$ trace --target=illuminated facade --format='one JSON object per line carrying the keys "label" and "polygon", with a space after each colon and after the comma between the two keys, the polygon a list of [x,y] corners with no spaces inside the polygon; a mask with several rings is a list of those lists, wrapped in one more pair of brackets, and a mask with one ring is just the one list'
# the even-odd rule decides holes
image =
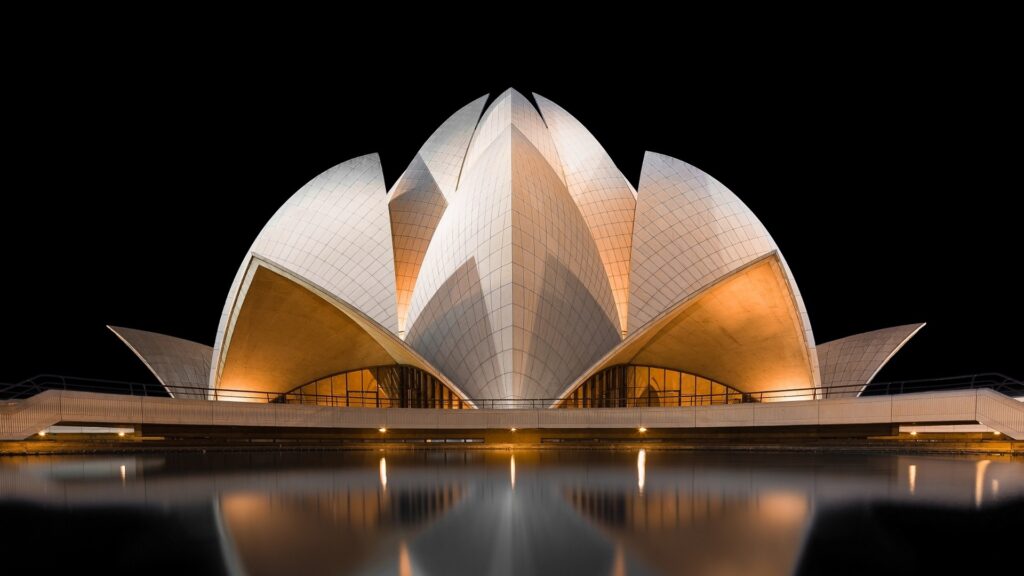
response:
{"label": "illuminated facade", "polygon": [[[650,152],[645,155],[638,188],[629,183],[590,132],[558,105],[535,94],[535,104],[513,89],[488,102],[484,96],[462,107],[433,133],[398,180],[387,190],[377,154],[359,157],[330,168],[297,191],[268,222],[247,253],[230,288],[212,348],[152,333],[112,327],[175,396],[219,397],[238,390],[253,401],[306,402],[335,406],[472,408],[497,401],[542,400],[550,407],[682,406],[757,401],[764,393],[802,389],[799,398],[824,385],[847,384],[855,396],[920,325],[874,332],[818,347],[792,272],[765,227],[735,194],[709,175],[685,162]],[[197,379],[195,367],[209,368],[207,376]],[[828,349],[827,365],[818,362],[821,349]]]}

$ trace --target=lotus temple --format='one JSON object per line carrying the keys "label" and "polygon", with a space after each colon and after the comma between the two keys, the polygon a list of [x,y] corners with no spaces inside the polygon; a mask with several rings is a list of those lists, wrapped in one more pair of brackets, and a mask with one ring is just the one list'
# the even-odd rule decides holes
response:
{"label": "lotus temple", "polygon": [[645,154],[638,186],[631,185],[591,133],[565,109],[537,94],[532,101],[510,89],[485,106],[486,95],[460,108],[432,134],[398,180],[387,190],[377,154],[353,158],[323,172],[295,193],[268,222],[247,253],[228,292],[213,347],[133,328],[110,327],[153,373],[172,397],[311,403],[339,407],[515,408],[520,407],[569,408],[707,405],[859,395],[884,365],[924,324],[888,327],[822,344],[817,343],[793,273],[767,229],[735,194],[709,174],[683,161],[653,152]]}

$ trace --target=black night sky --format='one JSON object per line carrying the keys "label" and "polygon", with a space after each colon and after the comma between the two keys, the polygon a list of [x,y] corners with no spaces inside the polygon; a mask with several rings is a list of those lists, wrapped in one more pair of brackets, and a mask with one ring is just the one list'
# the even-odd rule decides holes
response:
{"label": "black night sky", "polygon": [[648,69],[621,62],[587,68],[567,58],[550,67],[496,64],[480,74],[454,62],[438,71],[419,71],[415,61],[378,66],[341,56],[331,65],[301,72],[284,62],[153,57],[143,67],[106,53],[76,57],[23,71],[7,137],[19,143],[10,161],[0,237],[7,259],[3,277],[5,342],[0,382],[13,382],[42,372],[152,382],[143,365],[104,326],[110,324],[155,331],[211,344],[229,284],[247,248],[274,211],[297,189],[324,169],[360,154],[380,152],[388,187],[399,176],[424,140],[450,114],[481,94],[495,96],[509,86],[549,97],[576,117],[597,137],[629,180],[637,184],[644,149],[668,154],[698,166],[726,184],[761,218],[787,257],[802,291],[819,343],[862,331],[919,321],[930,323],[877,378],[886,380],[997,371],[1023,379],[1021,287],[1017,277],[1024,238],[1011,198],[1019,189],[1019,104],[998,65],[936,52],[873,59],[837,55],[820,63],[767,59],[703,70],[690,55],[666,53]]}

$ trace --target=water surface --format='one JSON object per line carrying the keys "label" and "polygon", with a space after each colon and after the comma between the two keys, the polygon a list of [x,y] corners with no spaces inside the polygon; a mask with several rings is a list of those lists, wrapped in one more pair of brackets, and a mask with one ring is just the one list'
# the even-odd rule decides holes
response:
{"label": "water surface", "polygon": [[656,451],[386,451],[297,453],[173,454],[160,456],[0,457],[0,530],[10,553],[34,559],[39,572],[219,574],[501,575],[838,574],[932,573],[959,570],[981,573],[1002,561],[999,550],[1010,550],[1024,520],[1024,462],[1001,458],[723,453]]}

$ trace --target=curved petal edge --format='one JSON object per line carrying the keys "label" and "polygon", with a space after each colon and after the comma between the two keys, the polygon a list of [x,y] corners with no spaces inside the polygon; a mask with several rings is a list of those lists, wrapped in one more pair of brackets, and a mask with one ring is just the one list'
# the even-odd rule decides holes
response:
{"label": "curved petal edge", "polygon": [[107,327],[137,356],[167,390],[171,397],[205,399],[207,394],[202,389],[206,388],[209,375],[213,351],[212,347],[184,339],[148,331],[107,325]]}
{"label": "curved petal edge", "polygon": [[796,296],[791,289],[782,260],[776,252],[772,252],[715,281],[659,315],[631,334],[618,346],[585,371],[559,395],[559,402],[590,377],[611,366],[629,364],[663,367],[698,375],[746,393],[802,390],[784,398],[792,400],[813,396],[809,391],[816,386],[816,367],[808,356]]}
{"label": "curved petal edge", "polygon": [[830,398],[859,396],[891,358],[924,327],[927,323],[915,323],[871,331],[849,336],[817,345],[823,387],[842,387],[837,390],[826,390],[826,396]]}

